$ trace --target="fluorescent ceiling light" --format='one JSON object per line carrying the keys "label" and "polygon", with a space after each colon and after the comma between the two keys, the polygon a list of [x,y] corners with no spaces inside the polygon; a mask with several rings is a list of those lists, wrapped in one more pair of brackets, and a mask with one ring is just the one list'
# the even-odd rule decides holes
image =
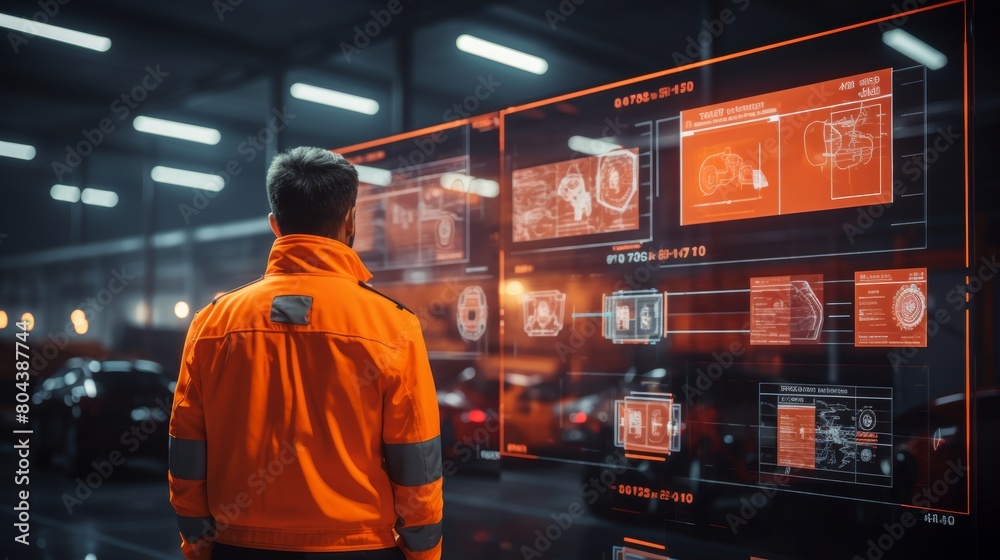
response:
{"label": "fluorescent ceiling light", "polygon": [[376,114],[379,110],[379,103],[372,99],[301,83],[294,83],[289,90],[294,98],[344,109],[370,115]]}
{"label": "fluorescent ceiling light", "polygon": [[476,194],[483,197],[494,198],[498,196],[500,191],[499,183],[495,181],[478,178],[458,173],[446,173],[441,176],[441,184],[444,188],[455,191]]}
{"label": "fluorescent ceiling light", "polygon": [[464,33],[457,38],[456,45],[462,51],[539,75],[545,74],[548,68],[547,61],[539,57],[532,55],[475,37]]}
{"label": "fluorescent ceiling light", "polygon": [[57,184],[50,189],[50,194],[53,199],[73,203],[78,202],[81,197],[81,193],[79,187]]}
{"label": "fluorescent ceiling light", "polygon": [[616,144],[609,142],[604,139],[594,139],[576,135],[569,138],[568,143],[569,148],[574,151],[591,155],[600,155],[618,149],[622,149],[621,145]]}
{"label": "fluorescent ceiling light", "polygon": [[111,46],[111,40],[105,37],[68,29],[0,13],[0,26],[24,33],[62,42],[101,52],[109,50]]}
{"label": "fluorescent ceiling light", "polygon": [[119,200],[118,195],[112,191],[90,188],[85,188],[80,195],[80,199],[84,204],[100,206],[111,208],[116,206]]}
{"label": "fluorescent ceiling light", "polygon": [[882,38],[884,43],[910,58],[932,70],[936,70],[945,66],[947,62],[947,56],[904,30],[898,28],[884,32]]}
{"label": "fluorescent ceiling light", "polygon": [[365,183],[383,187],[387,186],[391,183],[392,175],[391,171],[382,169],[360,165],[354,165],[359,177],[359,181]]}
{"label": "fluorescent ceiling light", "polygon": [[217,175],[163,166],[157,166],[152,169],[151,174],[152,179],[157,182],[217,192],[221,191],[225,185],[225,181],[223,177]]}
{"label": "fluorescent ceiling light", "polygon": [[133,121],[133,126],[137,131],[180,139],[195,142],[211,145],[217,145],[221,139],[221,134],[216,129],[145,116],[137,116]]}
{"label": "fluorescent ceiling light", "polygon": [[33,146],[11,142],[0,141],[0,156],[26,160],[32,160],[36,154],[36,150]]}

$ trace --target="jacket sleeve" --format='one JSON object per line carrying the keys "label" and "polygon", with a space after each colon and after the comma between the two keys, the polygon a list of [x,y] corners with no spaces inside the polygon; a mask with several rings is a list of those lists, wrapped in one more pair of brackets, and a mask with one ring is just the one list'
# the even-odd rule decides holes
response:
{"label": "jacket sleeve", "polygon": [[212,542],[215,535],[215,521],[209,509],[206,488],[207,443],[201,387],[195,350],[199,322],[196,317],[189,329],[175,391],[169,428],[169,467],[168,478],[171,502],[176,514],[181,537],[181,549],[186,559],[211,560]]}
{"label": "jacket sleeve", "polygon": [[443,502],[442,491],[442,462],[439,411],[433,378],[419,322],[414,315],[401,335],[402,345],[392,367],[384,369],[387,377],[384,387],[383,438],[386,465],[393,486],[395,509],[398,519],[395,529],[398,535],[397,542],[408,560],[440,560],[441,553]]}

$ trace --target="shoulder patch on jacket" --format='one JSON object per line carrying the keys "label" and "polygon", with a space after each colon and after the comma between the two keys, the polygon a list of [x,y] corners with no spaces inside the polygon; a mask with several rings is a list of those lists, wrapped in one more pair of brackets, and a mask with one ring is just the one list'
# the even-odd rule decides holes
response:
{"label": "shoulder patch on jacket", "polygon": [[404,305],[398,301],[380,292],[369,285],[359,280],[358,283],[359,286],[376,294],[390,301],[395,304],[397,308],[401,310],[405,310],[413,314],[413,311],[408,308]]}
{"label": "shoulder patch on jacket", "polygon": [[264,276],[262,276],[254,280],[243,285],[228,291],[212,299],[212,305],[215,305],[218,300],[222,297],[229,294],[237,291],[263,280]]}
{"label": "shoulder patch on jacket", "polygon": [[309,319],[313,300],[312,296],[296,295],[278,295],[273,298],[271,307],[270,318],[271,322],[278,323],[300,325],[307,325],[311,323]]}

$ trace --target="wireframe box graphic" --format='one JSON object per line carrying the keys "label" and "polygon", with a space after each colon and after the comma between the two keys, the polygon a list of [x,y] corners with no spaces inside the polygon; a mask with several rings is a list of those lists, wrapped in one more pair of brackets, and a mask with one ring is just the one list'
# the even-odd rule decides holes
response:
{"label": "wireframe box graphic", "polygon": [[602,314],[604,336],[615,343],[652,344],[658,342],[665,336],[665,305],[663,293],[652,290],[642,290],[638,291],[621,291],[604,296]]}

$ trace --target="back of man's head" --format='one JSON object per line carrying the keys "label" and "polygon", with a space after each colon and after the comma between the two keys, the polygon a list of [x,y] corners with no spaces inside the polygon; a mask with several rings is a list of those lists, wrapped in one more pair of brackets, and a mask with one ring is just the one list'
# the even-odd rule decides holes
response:
{"label": "back of man's head", "polygon": [[298,147],[276,155],[269,168],[266,179],[266,185],[270,207],[282,235],[293,234],[307,234],[335,238],[343,225],[347,214],[355,206],[358,190],[358,175],[355,167],[339,154],[324,149],[312,147]]}

